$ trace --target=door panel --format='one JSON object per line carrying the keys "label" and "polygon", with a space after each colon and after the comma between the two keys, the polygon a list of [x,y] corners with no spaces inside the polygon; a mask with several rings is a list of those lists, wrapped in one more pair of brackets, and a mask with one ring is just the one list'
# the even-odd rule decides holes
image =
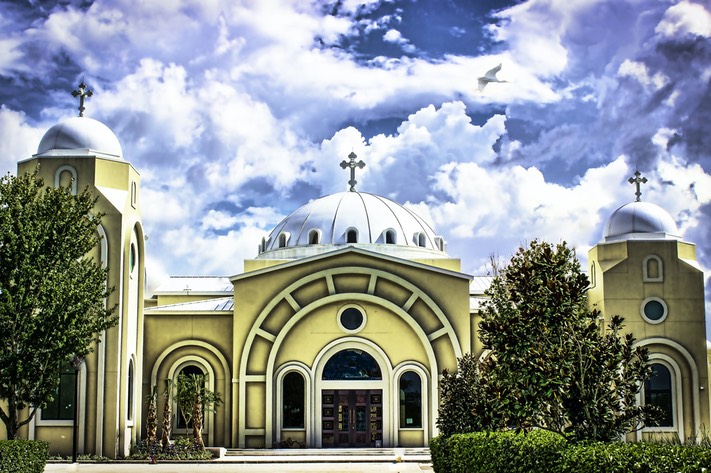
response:
{"label": "door panel", "polygon": [[378,446],[382,445],[382,390],[322,390],[322,444],[323,448],[334,447],[342,448],[347,447],[359,448]]}

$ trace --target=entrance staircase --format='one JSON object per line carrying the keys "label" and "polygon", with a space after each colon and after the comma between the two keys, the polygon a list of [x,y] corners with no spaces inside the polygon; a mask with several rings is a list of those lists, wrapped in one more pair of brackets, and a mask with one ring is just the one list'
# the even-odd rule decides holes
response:
{"label": "entrance staircase", "polygon": [[391,463],[405,462],[416,463],[431,463],[429,448],[420,448],[373,448],[329,449],[301,449],[297,448],[289,449],[227,449],[220,459],[231,463],[360,463],[364,462]]}

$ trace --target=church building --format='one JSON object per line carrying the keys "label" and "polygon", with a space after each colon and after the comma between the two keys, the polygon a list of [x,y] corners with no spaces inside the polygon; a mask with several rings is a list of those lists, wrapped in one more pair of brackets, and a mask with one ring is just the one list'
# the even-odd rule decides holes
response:
{"label": "church building", "polygon": [[[88,186],[99,198],[96,210],[107,213],[99,230],[103,240],[93,256],[109,269],[109,285],[117,288],[106,304],[118,306],[120,324],[106,331],[79,373],[79,451],[110,457],[123,457],[145,434],[146,399],[155,385],[161,393],[166,379],[175,380],[180,373],[208,374],[209,388],[219,394],[224,402],[204,419],[204,444],[232,448],[272,448],[289,439],[310,448],[423,447],[437,434],[438,384],[443,369],[456,370],[458,356],[484,351],[477,336],[480,304],[491,278],[462,273],[459,259],[448,254],[444,238],[412,211],[387,198],[357,190],[356,172],[364,165],[353,152],[341,165],[350,174],[349,189],[304,203],[255,244],[255,257],[244,261],[244,271],[227,277],[200,276],[168,278],[145,300],[144,234],[141,226],[140,173],[124,158],[118,138],[102,123],[80,115],[50,127],[40,142],[36,154],[18,164],[18,174],[38,167],[47,185],[70,186],[73,192]],[[605,319],[620,313],[639,344],[648,347],[656,376],[646,384],[638,402],[659,405],[666,414],[659,424],[634,434],[639,439],[659,434],[684,440],[711,426],[703,282],[693,243],[684,241],[670,215],[656,204],[635,201],[623,206],[611,214],[600,242],[589,251],[590,304],[601,310]],[[50,442],[52,453],[71,453],[74,384],[71,370],[54,404],[42,410],[20,435]],[[174,405],[173,433],[185,431]],[[631,180],[639,189],[640,175]],[[158,415],[164,410],[159,396]]]}

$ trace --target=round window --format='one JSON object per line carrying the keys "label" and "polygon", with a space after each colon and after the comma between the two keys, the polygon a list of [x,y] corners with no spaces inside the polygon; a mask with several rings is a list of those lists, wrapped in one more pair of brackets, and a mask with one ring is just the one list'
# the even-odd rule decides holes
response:
{"label": "round window", "polygon": [[339,320],[341,326],[347,331],[355,331],[360,329],[364,325],[365,317],[362,311],[355,307],[348,307],[340,313]]}
{"label": "round window", "polygon": [[667,317],[667,307],[663,300],[655,297],[651,297],[644,300],[641,307],[641,316],[648,322],[654,324],[660,323]]}

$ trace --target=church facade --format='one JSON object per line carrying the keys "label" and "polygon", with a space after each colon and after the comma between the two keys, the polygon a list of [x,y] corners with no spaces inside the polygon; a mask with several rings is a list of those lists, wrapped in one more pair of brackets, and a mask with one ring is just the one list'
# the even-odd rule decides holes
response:
{"label": "church facade", "polygon": [[[161,392],[166,379],[176,379],[180,373],[208,374],[209,389],[219,393],[223,401],[204,421],[205,444],[237,448],[273,448],[288,440],[314,448],[424,446],[437,434],[438,384],[442,369],[454,370],[463,353],[483,353],[477,334],[479,306],[490,279],[461,273],[460,260],[447,254],[444,239],[412,211],[384,197],[356,190],[355,170],[363,166],[353,154],[340,165],[350,171],[350,189],[308,202],[284,219],[259,244],[256,256],[244,262],[244,272],[226,277],[170,277],[146,300],[144,296],[144,237],[140,218],[140,174],[124,159],[117,137],[100,122],[81,116],[57,124],[45,134],[35,155],[18,164],[18,174],[38,167],[47,184],[69,186],[74,190],[89,186],[99,198],[97,209],[107,214],[99,231],[104,238],[94,257],[109,268],[109,284],[117,289],[106,304],[119,306],[120,324],[106,331],[79,374],[79,406],[71,400],[73,383],[63,383],[59,390],[68,390],[24,429],[22,436],[50,441],[52,452],[70,453],[72,420],[66,417],[78,407],[79,451],[112,457],[123,457],[144,434],[145,400],[154,386]],[[686,440],[710,425],[703,275],[695,258],[695,246],[681,238],[671,217],[660,207],[646,202],[633,202],[618,209],[609,219],[602,241],[589,251],[590,303],[607,317],[624,314],[627,328],[649,350],[656,376],[645,386],[638,402],[658,404],[666,414],[659,425],[634,434],[638,439],[660,434]],[[174,435],[184,429],[174,406]]]}

